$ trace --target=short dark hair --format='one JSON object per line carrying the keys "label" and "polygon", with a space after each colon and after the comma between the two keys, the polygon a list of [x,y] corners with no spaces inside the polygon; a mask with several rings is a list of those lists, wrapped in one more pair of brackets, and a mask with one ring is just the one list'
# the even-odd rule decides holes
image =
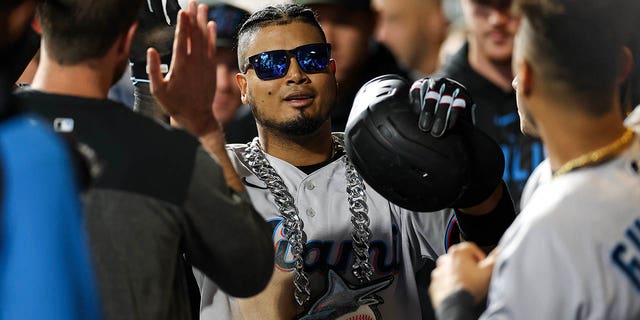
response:
{"label": "short dark hair", "polygon": [[240,28],[238,32],[238,62],[239,68],[242,68],[246,59],[246,55],[251,36],[261,29],[268,26],[275,25],[285,25],[297,21],[309,24],[317,28],[322,38],[323,42],[326,42],[326,37],[318,21],[315,13],[310,8],[294,4],[279,4],[268,6],[250,15]]}
{"label": "short dark hair", "polygon": [[610,106],[602,92],[611,93],[616,87],[616,82],[623,59],[621,50],[624,44],[626,22],[625,15],[620,12],[623,0],[515,0],[515,10],[524,17],[521,27],[525,37],[525,53],[545,79],[559,83],[562,87],[569,88],[583,104],[590,114],[599,115],[608,111]]}
{"label": "short dark hair", "polygon": [[512,7],[513,0],[472,0],[474,3],[491,7],[499,9],[508,9]]}
{"label": "short dark hair", "polygon": [[40,1],[37,8],[39,20],[43,31],[43,38],[49,54],[56,62],[65,65],[70,65],[91,59],[102,57],[121,34],[122,35],[135,21],[143,0],[75,0],[62,3],[58,1]]}

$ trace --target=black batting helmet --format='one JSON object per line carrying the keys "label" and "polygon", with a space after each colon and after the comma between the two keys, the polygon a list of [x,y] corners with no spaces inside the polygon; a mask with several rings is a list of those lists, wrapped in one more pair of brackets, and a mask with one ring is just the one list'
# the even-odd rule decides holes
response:
{"label": "black batting helmet", "polygon": [[460,123],[440,137],[436,138],[420,130],[418,126],[419,115],[413,110],[409,98],[410,83],[398,75],[383,75],[366,83],[357,94],[345,129],[345,149],[352,162],[367,183],[379,193],[392,202],[404,208],[417,211],[434,211],[449,207],[459,198],[468,182],[469,170],[468,165],[470,157],[463,133],[460,128],[473,125],[466,123]]}

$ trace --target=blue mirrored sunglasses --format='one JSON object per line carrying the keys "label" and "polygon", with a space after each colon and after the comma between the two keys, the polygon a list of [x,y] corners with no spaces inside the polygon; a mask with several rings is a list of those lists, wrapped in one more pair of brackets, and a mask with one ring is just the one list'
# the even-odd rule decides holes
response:
{"label": "blue mirrored sunglasses", "polygon": [[290,56],[295,56],[297,62],[300,68],[306,73],[316,73],[324,71],[329,65],[331,54],[331,46],[327,43],[315,43],[300,46],[290,50],[276,50],[260,53],[249,57],[242,69],[242,73],[246,73],[249,67],[253,67],[258,77],[262,80],[270,80],[280,78],[285,76],[290,65]]}

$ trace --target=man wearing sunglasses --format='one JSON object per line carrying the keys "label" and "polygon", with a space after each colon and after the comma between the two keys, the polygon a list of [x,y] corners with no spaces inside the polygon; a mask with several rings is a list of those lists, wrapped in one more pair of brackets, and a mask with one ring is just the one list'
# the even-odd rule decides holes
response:
{"label": "man wearing sunglasses", "polygon": [[[237,77],[243,101],[251,106],[258,128],[258,137],[248,144],[233,144],[228,146],[229,155],[259,213],[271,224],[275,258],[275,267],[271,281],[263,292],[250,299],[233,299],[206,278],[202,284],[201,319],[337,319],[348,316],[352,319],[420,319],[421,315],[415,272],[430,260],[445,252],[446,238],[452,236],[454,214],[452,209],[420,214],[397,207],[365,184],[345,155],[342,134],[332,134],[330,114],[337,100],[336,63],[331,57],[331,50],[312,10],[297,5],[289,4],[268,7],[251,15],[241,28],[238,37],[238,62],[241,69]],[[490,196],[478,200],[481,204],[468,213],[482,215],[493,210],[504,197],[501,187],[489,190]],[[447,95],[460,88],[448,82]],[[496,233],[492,245],[499,238],[502,230],[492,230],[484,233]]]}

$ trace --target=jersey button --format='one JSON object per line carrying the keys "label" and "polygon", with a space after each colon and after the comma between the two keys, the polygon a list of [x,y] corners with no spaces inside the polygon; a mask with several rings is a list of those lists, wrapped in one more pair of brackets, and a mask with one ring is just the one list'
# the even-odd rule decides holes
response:
{"label": "jersey button", "polygon": [[316,214],[314,209],[310,208],[309,207],[306,211],[307,215],[311,217],[314,217]]}
{"label": "jersey button", "polygon": [[310,181],[305,184],[306,189],[311,190],[315,189],[316,186],[315,185],[313,182]]}

